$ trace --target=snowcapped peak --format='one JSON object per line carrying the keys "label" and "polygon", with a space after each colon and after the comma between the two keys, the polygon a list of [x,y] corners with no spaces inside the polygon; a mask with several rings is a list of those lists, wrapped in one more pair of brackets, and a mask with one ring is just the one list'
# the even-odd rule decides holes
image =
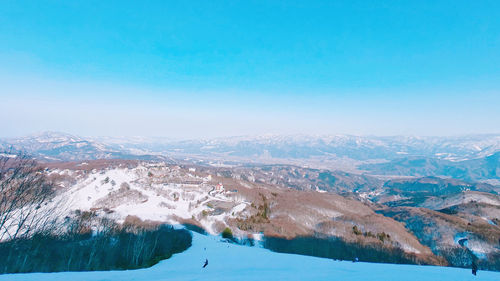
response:
{"label": "snowcapped peak", "polygon": [[69,141],[74,142],[84,140],[80,137],[65,133],[53,131],[43,131],[45,132],[36,133],[23,138],[21,139],[29,140],[29,139],[38,141],[42,142]]}

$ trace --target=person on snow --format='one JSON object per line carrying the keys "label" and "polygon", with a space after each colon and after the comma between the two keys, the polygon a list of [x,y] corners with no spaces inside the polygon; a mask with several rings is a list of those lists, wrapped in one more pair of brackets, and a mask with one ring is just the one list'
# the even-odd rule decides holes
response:
{"label": "person on snow", "polygon": [[202,268],[205,268],[208,264],[208,260],[207,258]]}
{"label": "person on snow", "polygon": [[472,274],[474,275],[478,274],[477,273],[478,268],[477,265],[473,260],[472,265]]}

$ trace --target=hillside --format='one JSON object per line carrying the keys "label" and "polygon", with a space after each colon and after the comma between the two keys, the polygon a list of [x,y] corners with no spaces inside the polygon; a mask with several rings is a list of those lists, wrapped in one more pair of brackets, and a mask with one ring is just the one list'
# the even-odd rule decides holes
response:
{"label": "hillside", "polygon": [[[400,250],[407,260],[416,263],[465,266],[471,259],[467,256],[459,263],[450,262],[434,245],[441,244],[456,248],[461,248],[454,239],[440,240],[439,236],[427,237],[426,232],[441,233],[439,229],[434,228],[436,213],[428,209],[419,213],[422,220],[430,220],[432,224],[408,223],[397,206],[419,206],[434,209],[449,217],[446,235],[453,237],[467,231],[467,222],[472,220],[477,241],[489,245],[481,250],[484,267],[498,270],[488,257],[498,254],[499,248],[493,237],[498,234],[496,202],[500,200],[489,184],[474,184],[437,178],[408,179],[383,181],[361,175],[280,165],[221,168],[205,166],[117,160],[95,161],[47,164],[49,177],[58,183],[58,194],[47,208],[57,205],[57,217],[72,216],[85,211],[120,222],[133,217],[141,220],[177,224],[190,224],[200,227],[213,234],[219,234],[228,226],[236,237],[278,237],[292,239],[299,237],[312,237],[316,239],[340,238],[345,243],[351,243],[395,255]],[[398,193],[407,196],[405,200],[388,200]],[[469,195],[463,191],[473,189],[488,191],[493,193],[476,192]],[[465,208],[476,201],[482,205]]]}
{"label": "hillside", "polygon": [[360,169],[368,171],[371,173],[381,175],[395,175],[402,176],[406,175],[419,176],[446,176],[458,179],[467,180],[500,180],[500,152],[496,152],[481,158],[458,161],[452,161],[444,159],[420,157],[407,157],[395,159],[385,163],[364,164],[359,166]]}
{"label": "hillside", "polygon": [[[350,241],[363,241],[369,243],[381,243],[376,237],[357,236],[352,229],[356,225],[362,232],[385,233],[393,237],[384,244],[393,247],[401,247],[411,253],[433,256],[429,250],[421,246],[417,239],[407,233],[402,225],[375,213],[371,209],[360,202],[331,193],[323,193],[311,190],[302,191],[264,183],[259,183],[227,177],[219,169],[199,167],[185,167],[160,163],[138,163],[134,166],[126,162],[115,162],[114,166],[97,169],[93,162],[75,163],[71,170],[66,165],[64,169],[52,168],[48,175],[59,182],[59,195],[52,200],[63,213],[57,216],[69,216],[78,211],[93,211],[122,222],[127,216],[136,216],[141,219],[171,223],[191,223],[201,226],[211,233],[219,233],[227,226],[231,227],[238,237],[261,233],[286,237],[294,237],[298,235],[310,235],[321,233],[325,235],[341,237]],[[219,182],[223,186],[221,191],[216,188]]]}

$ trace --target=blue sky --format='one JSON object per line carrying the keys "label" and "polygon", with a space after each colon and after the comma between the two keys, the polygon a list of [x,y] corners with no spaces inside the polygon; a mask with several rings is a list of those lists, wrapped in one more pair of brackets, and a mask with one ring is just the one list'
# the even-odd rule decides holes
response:
{"label": "blue sky", "polygon": [[500,1],[456,1],[2,1],[0,11],[0,118],[4,120],[0,136],[12,136],[47,130],[63,131],[83,135],[136,135],[182,137],[205,137],[271,133],[280,134],[309,133],[313,134],[442,135],[477,133],[500,133],[500,6]]}

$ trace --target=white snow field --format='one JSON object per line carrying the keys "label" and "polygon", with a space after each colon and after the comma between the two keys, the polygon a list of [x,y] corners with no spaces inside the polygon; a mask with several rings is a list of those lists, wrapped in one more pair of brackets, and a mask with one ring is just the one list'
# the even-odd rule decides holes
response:
{"label": "white snow field", "polygon": [[[176,255],[150,268],[136,270],[118,271],[44,273],[16,274],[0,275],[0,280],[31,280],[35,281],[54,280],[84,281],[99,280],[135,280],[139,281],[160,280],[289,280],[364,280],[399,281],[410,280],[414,281],[445,280],[461,281],[472,280],[500,280],[500,272],[479,271],[477,276],[473,276],[470,269],[451,268],[447,267],[383,264],[342,261],[297,255],[276,253],[262,248],[235,245],[221,241],[220,237],[212,236],[206,236],[193,232],[193,245],[186,251]],[[207,268],[202,268],[206,258],[209,262]]]}
{"label": "white snow field", "polygon": [[[226,224],[225,220],[238,217],[251,203],[235,193],[215,190],[217,182],[211,182],[211,175],[205,178],[183,171],[178,167],[169,167],[163,163],[143,163],[135,168],[110,168],[99,170],[95,169],[88,173],[79,174],[71,170],[52,170],[50,174],[57,174],[76,179],[76,182],[65,185],[61,183],[61,192],[52,200],[52,204],[47,205],[47,209],[58,209],[52,214],[56,217],[63,218],[72,214],[75,210],[88,211],[101,211],[105,207],[113,213],[105,215],[121,224],[128,215],[136,216],[143,220],[161,221],[172,224],[180,224],[182,219],[186,220],[194,218],[211,234],[219,233],[214,226],[218,223]],[[204,215],[205,211],[210,213],[213,206],[218,203],[225,204],[226,211],[216,215]],[[172,183],[176,181],[180,183]]]}

